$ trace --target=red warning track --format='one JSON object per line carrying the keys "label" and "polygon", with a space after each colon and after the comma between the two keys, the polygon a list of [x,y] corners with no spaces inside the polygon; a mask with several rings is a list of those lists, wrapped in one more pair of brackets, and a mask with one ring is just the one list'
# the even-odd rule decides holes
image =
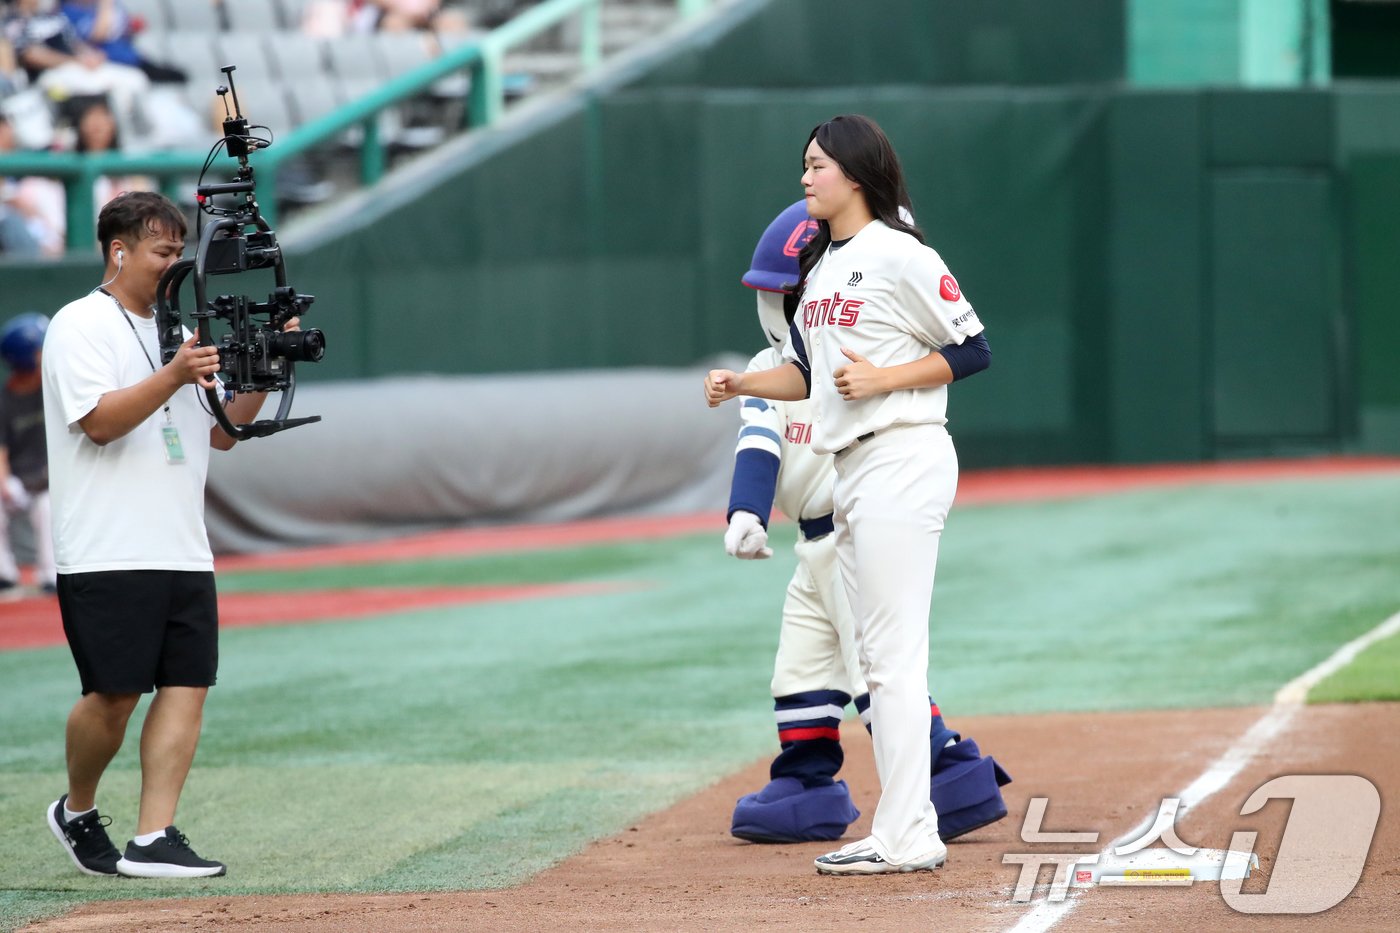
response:
{"label": "red warning track", "polygon": [[[498,527],[444,531],[384,541],[219,558],[219,571],[268,570],[422,560],[491,553],[522,552],[720,532],[725,522],[719,513],[597,520],[559,524]],[[1294,460],[1266,460],[1160,465],[1008,469],[967,472],[959,479],[958,505],[1035,501],[1099,495],[1151,487],[1250,482],[1400,471],[1400,457],[1341,457]],[[336,620],[447,605],[579,595],[607,591],[607,585],[586,584],[401,588],[237,594],[220,596],[221,624],[226,626],[278,624]],[[0,651],[64,643],[55,600],[38,597],[0,603]]]}
{"label": "red warning track", "polygon": [[[478,603],[581,596],[623,590],[621,583],[586,583],[444,587],[391,587],[222,594],[219,598],[220,628],[342,621],[347,619],[448,606]],[[56,600],[51,597],[32,597],[0,605],[0,651],[52,646],[65,643]]]}
{"label": "red warning track", "polygon": [[1359,456],[1299,459],[1253,460],[1207,463],[1004,469],[969,472],[960,477],[956,503],[961,505],[1057,499],[1107,494],[1141,488],[1316,478],[1340,475],[1394,472],[1400,471],[1400,457]]}

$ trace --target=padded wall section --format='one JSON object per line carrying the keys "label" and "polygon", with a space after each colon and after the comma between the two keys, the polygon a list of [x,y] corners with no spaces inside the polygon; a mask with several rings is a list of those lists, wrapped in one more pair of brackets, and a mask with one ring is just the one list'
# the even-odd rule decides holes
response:
{"label": "padded wall section", "polygon": [[1261,453],[1299,443],[1338,443],[1338,389],[1342,368],[1343,297],[1338,270],[1332,180],[1322,172],[1220,171],[1211,178],[1210,283],[1212,387],[1212,426],[1217,450]]}
{"label": "padded wall section", "polygon": [[1202,100],[1197,94],[1139,94],[1119,96],[1112,107],[1108,183],[1112,195],[1111,221],[1107,224],[1110,352],[1099,362],[1110,374],[1111,459],[1125,461],[1193,460],[1209,455],[1205,420],[1206,393],[1203,229]]}
{"label": "padded wall section", "polygon": [[849,85],[894,84],[976,85],[985,84],[1032,85],[1074,84],[1122,81],[1126,68],[1125,0],[977,0],[885,0],[872,4],[835,0],[774,0],[747,5],[748,17],[742,29],[712,34],[637,81],[644,86],[787,87],[833,88]]}
{"label": "padded wall section", "polygon": [[1355,246],[1349,257],[1354,307],[1353,325],[1346,334],[1354,342],[1357,368],[1355,380],[1357,429],[1362,449],[1400,453],[1400,367],[1396,363],[1400,339],[1400,260],[1400,155],[1359,155],[1352,162],[1347,191],[1347,240]]}

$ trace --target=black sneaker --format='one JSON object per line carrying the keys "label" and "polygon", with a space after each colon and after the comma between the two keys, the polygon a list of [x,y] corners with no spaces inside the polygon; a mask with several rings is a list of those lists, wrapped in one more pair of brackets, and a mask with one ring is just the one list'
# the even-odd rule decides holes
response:
{"label": "black sneaker", "polygon": [[124,855],[118,862],[116,868],[122,876],[148,878],[183,878],[221,876],[226,873],[226,866],[220,862],[204,859],[198,856],[189,845],[187,838],[173,826],[167,826],[164,837],[144,846],[137,845],[134,840],[128,842]]}
{"label": "black sneaker", "polygon": [[105,829],[111,822],[110,818],[100,816],[95,809],[68,822],[64,817],[64,807],[68,795],[64,794],[47,809],[47,821],[51,830],[61,843],[78,869],[87,874],[97,876],[113,876],[117,874],[120,854],[111,841]]}

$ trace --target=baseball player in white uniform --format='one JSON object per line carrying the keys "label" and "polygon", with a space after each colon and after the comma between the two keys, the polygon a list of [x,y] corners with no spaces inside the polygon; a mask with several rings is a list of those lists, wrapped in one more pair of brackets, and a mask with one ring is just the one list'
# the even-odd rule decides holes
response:
{"label": "baseball player in white uniform", "polygon": [[861,666],[871,696],[872,736],[882,792],[869,837],[817,858],[816,870],[829,874],[868,874],[932,870],[944,864],[947,854],[929,792],[931,711],[927,698],[929,613],[940,535],[957,486],[957,457],[946,427],[947,384],[987,367],[991,358],[980,320],[943,261],[899,211],[912,209],[898,158],[880,127],[864,116],[844,114],[814,128],[804,149],[802,182],[809,214],[818,221],[818,232],[799,255],[800,297],[780,366],[756,372],[710,371],[704,385],[710,406],[742,394],[776,400],[812,399],[812,450],[835,456],[834,519],[839,566],[855,616]]}
{"label": "baseball player in white uniform", "polygon": [[18,563],[10,542],[9,512],[26,512],[31,525],[35,555],[35,581],[44,592],[55,591],[56,571],[51,528],[51,518],[41,379],[39,368],[48,317],[36,312],[27,312],[9,320],[0,331],[0,358],[10,367],[10,376],[0,388],[0,592],[17,585],[20,579]]}
{"label": "baseball player in white uniform", "polygon": [[[746,396],[743,400],[724,547],[730,555],[744,559],[768,558],[767,523],[773,504],[799,524],[798,563],[787,590],[771,688],[781,752],[772,763],[768,786],[739,799],[733,815],[731,834],[755,842],[790,842],[838,839],[858,815],[845,782],[834,779],[844,760],[838,729],[851,700],[869,729],[869,697],[857,657],[854,617],[837,567],[833,512],[834,458],[811,450],[813,405],[808,401],[767,401]],[[939,815],[941,838],[952,839],[1003,817],[1007,811],[998,788],[1011,780],[993,759],[982,757],[975,742],[948,729],[932,699],[929,737],[932,773],[929,793]],[[771,345],[750,360],[748,373],[779,367],[792,315],[785,308],[799,278],[798,253],[819,229],[802,200],[786,208],[766,227],[742,282],[756,290],[759,324]]]}

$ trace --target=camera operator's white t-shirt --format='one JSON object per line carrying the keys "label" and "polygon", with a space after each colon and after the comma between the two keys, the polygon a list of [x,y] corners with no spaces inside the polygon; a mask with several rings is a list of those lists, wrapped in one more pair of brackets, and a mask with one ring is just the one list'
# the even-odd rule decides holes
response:
{"label": "camera operator's white t-shirt", "polygon": [[162,365],[156,321],[126,313],[110,295],[96,291],[61,308],[48,326],[42,356],[43,386],[57,570],[62,573],[144,569],[212,571],[213,561],[204,522],[204,490],[210,451],[210,431],[215,422],[203,389],[193,384],[181,387],[169,400],[170,421],[177,430],[185,462],[167,463],[163,407],[126,435],[101,447],[88,438],[78,421],[93,410],[104,393],[137,384]]}

